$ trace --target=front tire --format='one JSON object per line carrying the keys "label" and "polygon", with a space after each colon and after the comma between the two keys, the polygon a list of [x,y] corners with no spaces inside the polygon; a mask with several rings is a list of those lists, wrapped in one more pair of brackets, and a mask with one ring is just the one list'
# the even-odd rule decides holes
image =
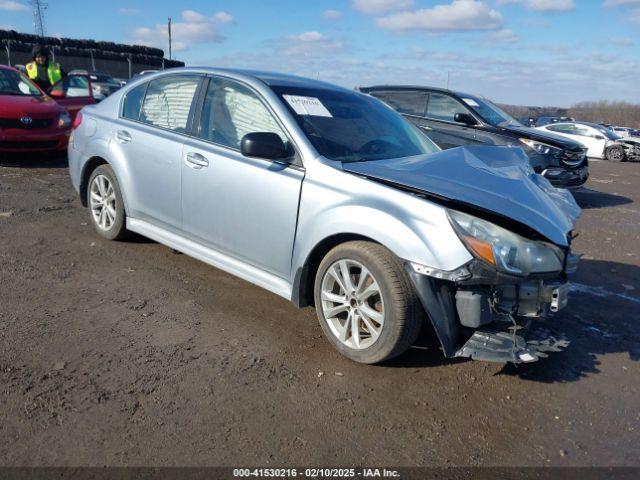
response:
{"label": "front tire", "polygon": [[120,188],[115,175],[112,169],[109,165],[105,164],[96,168],[92,173],[89,180],[87,191],[87,204],[89,207],[91,222],[98,234],[109,240],[120,240],[125,238],[129,235],[126,229],[126,217],[123,200]]}
{"label": "front tire", "polygon": [[314,294],[317,313],[322,328],[327,338],[340,353],[354,361],[369,364],[381,362],[402,354],[413,344],[419,333],[425,315],[419,300],[400,260],[384,247],[376,243],[364,241],[352,241],[340,245],[331,250],[322,261],[316,273]]}
{"label": "front tire", "polygon": [[621,162],[625,160],[625,153],[622,147],[618,146],[613,146],[608,148],[606,152],[606,160],[613,162]]}

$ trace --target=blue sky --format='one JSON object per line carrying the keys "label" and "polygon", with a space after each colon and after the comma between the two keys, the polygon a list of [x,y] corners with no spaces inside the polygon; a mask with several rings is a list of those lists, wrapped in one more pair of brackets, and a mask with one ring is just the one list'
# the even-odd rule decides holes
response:
{"label": "blue sky", "polygon": [[[167,17],[172,17],[174,24],[174,56],[188,64],[263,69],[288,72],[319,78],[349,87],[381,83],[396,83],[444,86],[449,72],[451,88],[482,94],[499,102],[527,105],[549,105],[568,106],[576,102],[601,99],[640,102],[640,0],[260,0],[141,0],[102,2],[47,0],[46,29],[50,35],[153,45],[168,50],[165,29]],[[0,27],[33,32],[32,18],[26,0],[0,0]]]}

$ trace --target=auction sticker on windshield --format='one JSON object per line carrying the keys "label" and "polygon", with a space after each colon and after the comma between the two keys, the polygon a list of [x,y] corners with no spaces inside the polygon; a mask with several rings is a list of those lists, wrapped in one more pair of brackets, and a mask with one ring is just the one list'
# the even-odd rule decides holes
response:
{"label": "auction sticker on windshield", "polygon": [[303,115],[327,117],[332,117],[331,113],[326,108],[318,98],[292,95],[283,95],[284,98],[298,115]]}

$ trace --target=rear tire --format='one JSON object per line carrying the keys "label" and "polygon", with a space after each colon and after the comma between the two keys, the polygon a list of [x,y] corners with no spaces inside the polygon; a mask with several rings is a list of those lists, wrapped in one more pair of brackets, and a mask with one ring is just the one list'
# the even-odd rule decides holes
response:
{"label": "rear tire", "polygon": [[314,292],[317,314],[322,328],[328,339],[339,352],[348,358],[357,362],[371,364],[388,360],[405,352],[415,341],[420,331],[425,314],[414,288],[403,267],[403,263],[382,245],[366,241],[352,241],[340,245],[331,250],[321,262],[316,275]]}
{"label": "rear tire", "polygon": [[605,155],[607,160],[613,162],[621,162],[625,160],[625,153],[622,147],[618,146],[613,146],[608,148]]}
{"label": "rear tire", "polygon": [[89,215],[92,224],[99,235],[109,240],[121,240],[128,237],[129,233],[126,229],[126,217],[123,200],[120,188],[115,175],[111,167],[107,163],[97,167],[92,173],[88,182],[87,195],[87,204],[89,208]]}

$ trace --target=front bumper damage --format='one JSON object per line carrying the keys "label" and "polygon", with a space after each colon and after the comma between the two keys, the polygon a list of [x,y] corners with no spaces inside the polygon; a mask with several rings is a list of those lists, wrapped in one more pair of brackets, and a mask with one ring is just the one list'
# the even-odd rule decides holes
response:
{"label": "front bumper damage", "polygon": [[521,278],[503,274],[489,268],[476,259],[455,272],[441,272],[430,269],[421,269],[412,264],[407,264],[406,269],[415,287],[419,297],[433,325],[446,357],[464,357],[480,360],[497,362],[528,363],[546,357],[548,353],[560,351],[570,343],[561,336],[555,335],[540,325],[540,321],[567,306],[569,286],[566,275],[575,270],[579,256],[570,254],[564,272],[553,277]]}

